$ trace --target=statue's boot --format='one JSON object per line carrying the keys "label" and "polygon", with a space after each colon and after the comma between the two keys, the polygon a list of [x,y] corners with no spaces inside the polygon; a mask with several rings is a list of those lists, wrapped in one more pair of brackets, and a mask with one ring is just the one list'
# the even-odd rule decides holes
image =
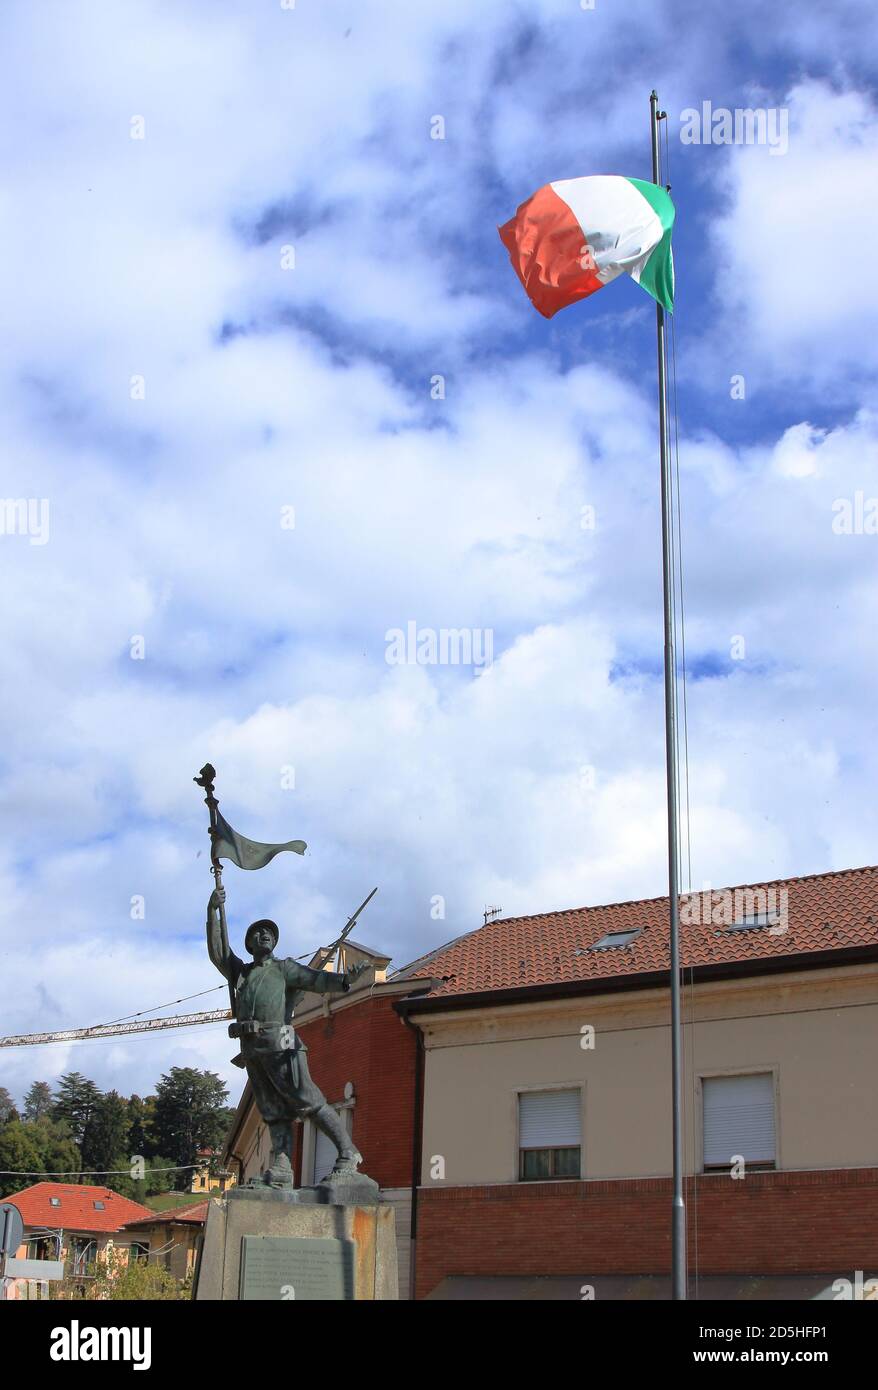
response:
{"label": "statue's boot", "polygon": [[338,1114],[327,1102],[312,1114],[314,1122],[320,1130],[330,1138],[339,1153],[332,1170],[333,1175],[354,1173],[362,1160],[362,1156],[353,1144]]}
{"label": "statue's boot", "polygon": [[271,1147],[269,1166],[263,1175],[265,1183],[272,1186],[293,1187],[292,1154],[293,1133],[291,1125],[286,1121],[269,1125]]}

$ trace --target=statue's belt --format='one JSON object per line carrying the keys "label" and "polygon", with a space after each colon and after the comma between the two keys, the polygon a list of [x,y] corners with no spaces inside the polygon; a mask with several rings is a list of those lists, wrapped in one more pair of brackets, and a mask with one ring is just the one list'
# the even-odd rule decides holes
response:
{"label": "statue's belt", "polygon": [[295,1047],[297,1041],[291,1023],[262,1022],[258,1020],[242,1020],[229,1025],[228,1032],[230,1037],[251,1040],[268,1048],[286,1048]]}

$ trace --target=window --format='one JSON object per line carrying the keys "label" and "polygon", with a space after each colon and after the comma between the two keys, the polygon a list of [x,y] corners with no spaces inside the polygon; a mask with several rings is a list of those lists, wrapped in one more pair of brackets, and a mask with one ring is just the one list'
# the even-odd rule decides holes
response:
{"label": "window", "polygon": [[603,950],[627,946],[639,936],[641,928],[608,933],[590,947],[589,950]]}
{"label": "window", "polygon": [[59,1237],[52,1235],[43,1235],[30,1238],[27,1243],[27,1259],[36,1260],[58,1260],[59,1256]]}
{"label": "window", "polygon": [[61,1199],[57,1197],[50,1197],[50,1205],[53,1207],[61,1207]]}
{"label": "window", "polygon": [[105,1202],[97,1200],[93,1202],[93,1206],[95,1210],[105,1210]]}
{"label": "window", "polygon": [[727,927],[727,931],[741,931],[757,929],[777,924],[779,920],[777,912],[764,911],[744,914],[740,920]]}
{"label": "window", "polygon": [[703,1164],[705,1170],[730,1169],[735,1156],[741,1155],[749,1168],[774,1168],[776,1159],[774,1078],[771,1073],[742,1076],[706,1077],[702,1079],[703,1113]]}
{"label": "window", "polygon": [[578,1179],[581,1175],[581,1094],[579,1089],[519,1092],[519,1180],[526,1181],[561,1179]]}
{"label": "window", "polygon": [[129,1265],[137,1263],[147,1263],[149,1256],[149,1242],[134,1242],[130,1244],[128,1248],[128,1259]]}
{"label": "window", "polygon": [[[313,1158],[312,1182],[317,1185],[331,1172],[338,1156],[334,1143],[312,1121],[313,1145]],[[347,1134],[351,1134],[351,1113],[349,1109],[340,1110],[333,1106]]]}
{"label": "window", "polygon": [[75,1237],[71,1244],[72,1272],[75,1277],[91,1276],[97,1255],[97,1244],[94,1239],[86,1237]]}

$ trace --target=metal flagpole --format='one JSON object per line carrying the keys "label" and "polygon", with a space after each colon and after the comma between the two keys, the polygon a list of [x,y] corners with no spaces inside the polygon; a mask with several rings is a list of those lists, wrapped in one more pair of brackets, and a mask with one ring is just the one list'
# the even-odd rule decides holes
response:
{"label": "metal flagpole", "polygon": [[[663,306],[656,301],[662,523],[665,736],[667,796],[672,1078],[673,1184],[672,1215],[672,1295],[675,1300],[685,1300],[688,1294],[686,1224],[683,1170],[681,991],[680,984],[679,909],[678,797],[676,751],[675,654],[672,597],[671,523],[672,511],[671,482],[668,458],[665,319]],[[659,122],[666,114],[659,111],[657,93],[652,91],[650,98],[652,181],[659,184]]]}

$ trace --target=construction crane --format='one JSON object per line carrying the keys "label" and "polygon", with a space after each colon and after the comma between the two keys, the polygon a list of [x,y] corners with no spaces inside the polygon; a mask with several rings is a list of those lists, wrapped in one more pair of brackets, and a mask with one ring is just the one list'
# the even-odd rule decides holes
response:
{"label": "construction crane", "polygon": [[83,1028],[0,1037],[0,1048],[21,1047],[48,1043],[84,1040],[155,1031],[163,1029],[230,1021],[233,1017],[228,1009],[213,1010],[159,1017],[154,1019],[112,1023]]}
{"label": "construction crane", "polygon": [[[92,1040],[124,1035],[154,1032],[165,1029],[232,1021],[234,1016],[229,1009],[218,1009],[144,1019],[140,1013],[103,1024],[89,1027],[0,1037],[0,1048],[25,1047],[43,1044]],[[295,958],[300,961],[310,957],[311,968],[344,971],[348,958],[355,960],[370,956],[368,950],[347,939],[359,916],[378,890],[376,886],[348,921],[340,935],[331,945]],[[206,990],[172,1001],[167,1001],[153,1008],[169,1007],[215,991]],[[387,965],[387,958],[375,958]]]}

